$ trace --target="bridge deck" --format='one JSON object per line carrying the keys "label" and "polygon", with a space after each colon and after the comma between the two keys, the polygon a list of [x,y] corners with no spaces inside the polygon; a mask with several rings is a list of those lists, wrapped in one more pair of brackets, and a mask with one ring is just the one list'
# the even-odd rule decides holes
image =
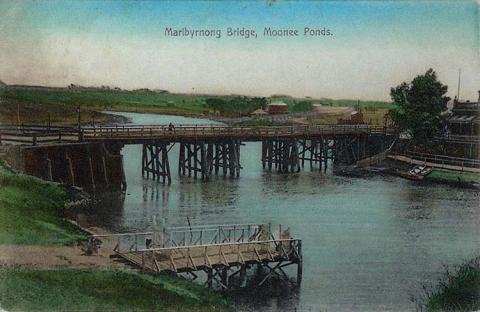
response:
{"label": "bridge deck", "polygon": [[137,144],[154,141],[165,141],[172,142],[206,140],[231,139],[245,141],[261,141],[266,139],[289,138],[310,138],[330,136],[355,135],[379,133],[384,133],[385,128],[366,125],[319,125],[297,126],[267,127],[231,127],[220,125],[183,125],[171,127],[167,125],[133,125],[109,127],[83,127],[79,129],[64,127],[45,127],[32,125],[17,127],[18,126],[0,126],[0,142],[4,141],[16,143],[30,143],[34,145],[42,143],[65,143],[82,141],[99,142],[119,142],[125,144]]}

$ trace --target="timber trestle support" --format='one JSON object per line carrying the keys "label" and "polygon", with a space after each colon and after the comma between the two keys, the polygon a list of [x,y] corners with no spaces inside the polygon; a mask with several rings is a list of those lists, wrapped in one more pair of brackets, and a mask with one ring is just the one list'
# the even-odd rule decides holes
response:
{"label": "timber trestle support", "polygon": [[150,174],[152,174],[153,181],[154,180],[160,181],[165,184],[166,182],[171,183],[170,165],[169,164],[168,153],[170,149],[169,147],[169,143],[163,142],[157,142],[159,143],[143,144],[142,157],[142,176],[149,178]]}
{"label": "timber trestle support", "polygon": [[[240,175],[240,150],[241,142],[238,140],[232,140],[226,139],[212,142],[205,141],[180,142],[179,148],[178,171],[179,175],[193,177],[196,179],[200,177],[203,180],[208,180],[211,175],[223,174],[224,177],[229,176],[237,179]],[[142,176],[148,178],[152,175],[153,180],[157,180],[163,183],[171,184],[171,173],[169,159],[168,155],[174,144],[167,142],[155,142],[153,143],[145,143],[142,147]]]}
{"label": "timber trestle support", "polygon": [[227,175],[233,178],[239,178],[241,166],[240,163],[240,150],[241,142],[238,140],[231,140],[227,139],[210,142],[180,142],[178,170],[179,175],[187,176],[192,176],[196,179],[200,176],[202,180],[208,180],[213,173],[217,175],[222,173],[225,178]]}
{"label": "timber trestle support", "polygon": [[350,136],[328,137],[302,138],[298,139],[286,138],[266,140],[262,141],[262,164],[263,168],[274,169],[282,173],[296,172],[305,167],[305,163],[309,164],[310,169],[317,167],[322,170],[326,171],[329,163],[350,165],[361,159],[368,157],[367,144],[368,136],[356,135]]}
{"label": "timber trestle support", "polygon": [[299,154],[297,140],[288,138],[287,139],[267,140],[262,142],[262,164],[265,169],[267,165],[269,170],[274,167],[278,172],[286,173],[291,172],[299,172],[300,170]]}
{"label": "timber trestle support", "polygon": [[[368,136],[356,135],[350,136],[303,138],[298,139],[292,138],[283,138],[262,140],[262,153],[261,157],[263,168],[274,169],[281,173],[291,173],[298,172],[305,167],[305,162],[311,169],[315,167],[326,171],[329,163],[351,165],[362,159],[368,157],[367,144]],[[178,175],[199,178],[205,181],[209,179],[212,174],[235,178],[240,177],[240,148],[242,144],[240,140],[224,139],[212,141],[183,141],[179,143]],[[152,175],[152,179],[171,184],[171,172],[168,154],[174,145],[168,142],[143,143],[142,162],[142,176],[148,178]]]}

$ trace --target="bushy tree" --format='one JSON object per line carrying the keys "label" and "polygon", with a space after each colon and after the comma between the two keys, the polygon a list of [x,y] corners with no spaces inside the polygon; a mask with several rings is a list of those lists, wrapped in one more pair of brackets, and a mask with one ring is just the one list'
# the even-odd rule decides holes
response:
{"label": "bushy tree", "polygon": [[303,101],[299,102],[296,102],[292,109],[292,112],[305,112],[312,111],[313,109],[313,105],[311,102],[307,101]]}
{"label": "bushy tree", "polygon": [[441,133],[444,128],[445,118],[444,113],[447,108],[447,102],[451,99],[444,95],[447,93],[448,87],[437,80],[437,75],[433,69],[429,69],[424,75],[420,75],[414,78],[411,83],[404,82],[396,87],[391,89],[390,95],[396,107],[390,111],[392,120],[400,130],[408,132],[411,136],[414,142],[426,142],[436,135]]}
{"label": "bushy tree", "polygon": [[226,105],[226,101],[222,99],[218,98],[208,98],[206,101],[206,106],[209,108],[213,109],[213,111],[217,111],[221,112],[225,110]]}

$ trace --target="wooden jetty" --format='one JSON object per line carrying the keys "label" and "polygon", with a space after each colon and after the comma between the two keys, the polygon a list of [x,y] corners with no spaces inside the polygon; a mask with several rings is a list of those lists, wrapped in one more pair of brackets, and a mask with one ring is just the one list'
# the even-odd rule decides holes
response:
{"label": "wooden jetty", "polygon": [[255,265],[265,267],[269,272],[259,283],[259,287],[273,275],[284,274],[282,267],[297,264],[297,282],[301,282],[302,272],[302,245],[300,239],[290,238],[288,231],[282,231],[281,225],[275,232],[270,225],[246,224],[226,225],[189,226],[183,227],[165,228],[157,232],[131,233],[100,235],[93,235],[89,238],[92,245],[101,240],[105,248],[112,248],[115,255],[149,273],[156,274],[161,272],[186,273],[196,277],[199,272],[205,272],[207,278],[205,284],[211,288],[215,282],[220,288],[227,289],[231,278],[238,274],[245,275],[247,269]]}

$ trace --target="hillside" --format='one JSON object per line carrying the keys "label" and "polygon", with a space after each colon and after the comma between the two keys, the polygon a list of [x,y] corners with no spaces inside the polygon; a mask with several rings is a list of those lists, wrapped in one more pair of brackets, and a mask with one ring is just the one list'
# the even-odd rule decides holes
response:
{"label": "hillside", "polygon": [[219,115],[236,117],[247,114],[257,108],[264,106],[267,101],[283,101],[288,105],[290,110],[298,103],[306,103],[336,106],[346,106],[366,108],[388,108],[392,105],[386,102],[372,101],[342,100],[327,99],[295,98],[284,95],[267,98],[251,97],[236,95],[212,95],[178,94],[170,93],[164,90],[153,91],[146,89],[135,90],[131,91],[105,87],[99,88],[86,88],[72,85],[68,88],[53,88],[33,86],[8,86],[0,90],[0,122],[17,123],[17,109],[20,108],[21,122],[47,123],[49,117],[52,123],[77,123],[77,107],[81,107],[83,122],[100,121],[106,118],[99,112],[107,110],[200,116]]}

